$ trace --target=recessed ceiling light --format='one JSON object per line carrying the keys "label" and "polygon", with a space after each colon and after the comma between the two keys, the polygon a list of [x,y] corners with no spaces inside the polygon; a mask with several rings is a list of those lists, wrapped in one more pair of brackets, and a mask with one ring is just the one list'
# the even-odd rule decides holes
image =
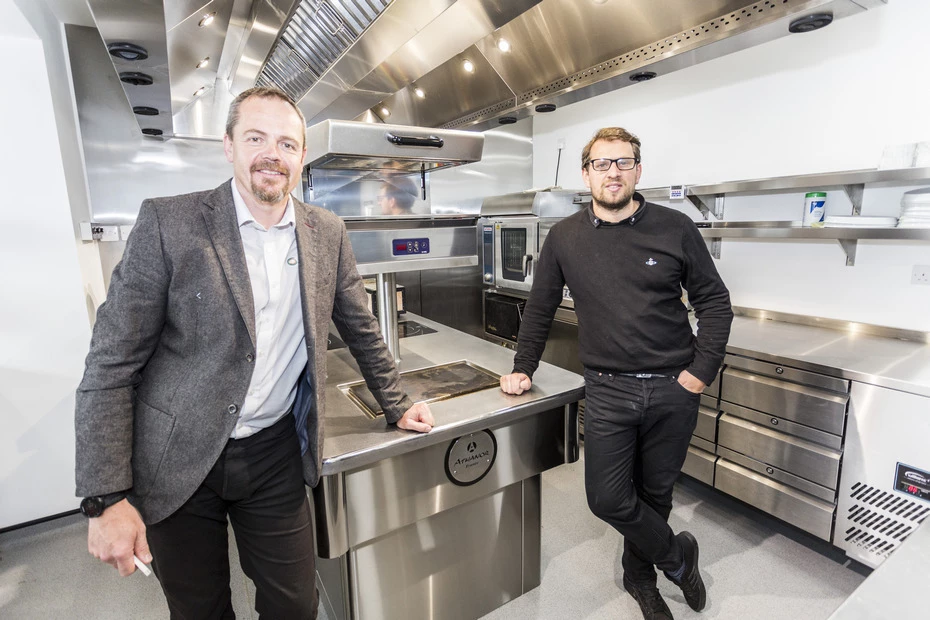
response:
{"label": "recessed ceiling light", "polygon": [[474,64],[469,60],[465,59],[463,63],[463,68],[466,72],[470,73],[474,72],[475,68]]}
{"label": "recessed ceiling light", "polygon": [[211,57],[207,56],[197,63],[196,68],[199,69],[206,67],[209,65],[210,58]]}
{"label": "recessed ceiling light", "polygon": [[417,97],[422,98],[420,99],[425,98],[425,92],[421,89],[423,88],[415,87],[414,91]]}
{"label": "recessed ceiling light", "polygon": [[202,86],[196,90],[193,94],[193,97],[198,97],[203,94],[206,90],[207,88],[206,86]]}
{"label": "recessed ceiling light", "polygon": [[205,27],[210,25],[214,20],[217,12],[213,12],[203,16],[203,17],[198,23],[198,27]]}
{"label": "recessed ceiling light", "polygon": [[511,45],[509,41],[504,38],[498,40],[497,46],[500,51],[506,53],[510,51]]}
{"label": "recessed ceiling light", "polygon": [[381,110],[382,115],[385,116],[390,116],[390,110],[386,107],[382,107]]}

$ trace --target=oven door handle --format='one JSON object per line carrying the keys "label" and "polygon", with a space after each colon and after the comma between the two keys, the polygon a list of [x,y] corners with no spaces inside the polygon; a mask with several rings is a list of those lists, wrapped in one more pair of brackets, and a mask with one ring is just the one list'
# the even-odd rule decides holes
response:
{"label": "oven door handle", "polygon": [[533,254],[525,254],[522,259],[522,271],[524,277],[530,277],[532,270]]}

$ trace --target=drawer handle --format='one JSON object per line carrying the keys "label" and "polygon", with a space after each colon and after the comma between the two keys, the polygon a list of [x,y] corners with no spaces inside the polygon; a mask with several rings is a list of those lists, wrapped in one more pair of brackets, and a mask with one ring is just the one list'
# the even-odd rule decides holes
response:
{"label": "drawer handle", "polygon": [[784,373],[784,369],[780,366],[775,368],[776,374],[780,375]]}
{"label": "drawer handle", "polygon": [[779,424],[779,420],[778,419],[773,417],[770,421],[771,421],[771,424],[776,426]]}
{"label": "drawer handle", "polygon": [[773,468],[771,467],[766,467],[766,471],[769,475],[773,475],[775,473]]}

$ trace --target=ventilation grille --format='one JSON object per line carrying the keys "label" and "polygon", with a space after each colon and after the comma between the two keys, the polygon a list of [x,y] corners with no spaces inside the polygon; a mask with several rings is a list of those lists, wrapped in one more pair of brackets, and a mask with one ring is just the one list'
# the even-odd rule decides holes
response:
{"label": "ventilation grille", "polygon": [[261,86],[276,86],[298,101],[389,4],[390,0],[303,0],[290,18],[255,83]]}
{"label": "ventilation grille", "polygon": [[485,108],[466,116],[447,123],[441,126],[442,129],[454,129],[460,126],[473,124],[493,117],[499,114],[515,109],[515,100],[509,99],[499,103]]}
{"label": "ventilation grille", "polygon": [[585,402],[587,402],[583,399],[579,401],[578,408],[579,432],[583,438],[584,432],[584,424]]}
{"label": "ventilation grille", "polygon": [[855,545],[879,557],[886,557],[909,536],[930,513],[930,507],[908,499],[899,495],[887,492],[865,484],[857,482],[851,489],[849,496],[854,501],[846,516],[851,526],[842,534],[847,545]]}

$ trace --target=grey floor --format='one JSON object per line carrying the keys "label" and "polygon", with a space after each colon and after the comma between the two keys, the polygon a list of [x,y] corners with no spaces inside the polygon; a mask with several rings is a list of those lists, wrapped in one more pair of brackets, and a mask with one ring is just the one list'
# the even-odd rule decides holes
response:
{"label": "grey floor", "polygon": [[[692,613],[677,590],[660,577],[660,588],[676,618],[776,620],[786,619],[823,620],[860,584],[868,570],[846,561],[842,552],[694,481],[685,478],[677,486],[671,524],[676,531],[686,529],[695,534],[701,545],[701,566],[710,597],[704,613]],[[0,615],[4,620],[60,618],[87,619],[144,619],[167,618],[167,608],[156,580],[138,573],[121,579],[112,568],[96,561],[86,552],[86,524],[81,516],[73,516],[0,534]],[[548,472],[543,477],[542,548],[542,585],[486,616],[484,620],[641,618],[633,600],[620,589],[620,536],[588,512],[583,491],[583,461]],[[235,546],[231,545],[233,603],[239,618],[253,618],[254,588],[238,568]],[[320,620],[329,620],[321,608]]]}

